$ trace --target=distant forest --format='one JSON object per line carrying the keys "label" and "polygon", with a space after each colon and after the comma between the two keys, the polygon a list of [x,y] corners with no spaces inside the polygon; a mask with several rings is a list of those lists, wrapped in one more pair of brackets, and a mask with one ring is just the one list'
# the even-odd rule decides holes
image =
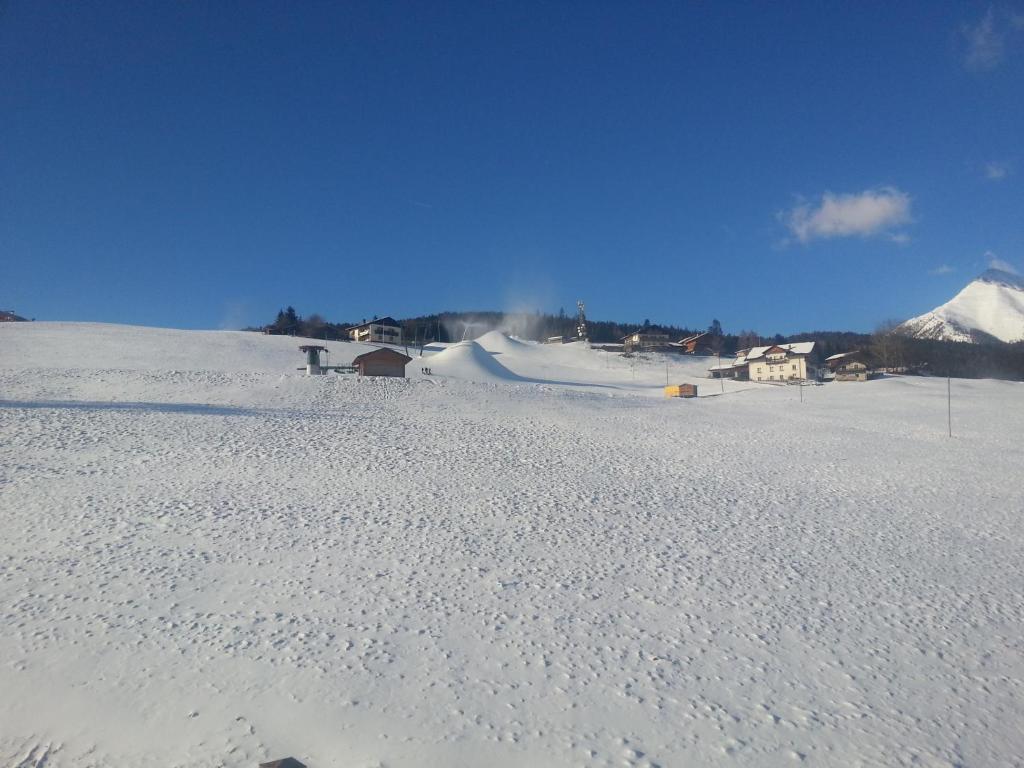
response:
{"label": "distant forest", "polygon": [[[710,332],[709,347],[725,356],[733,356],[737,350],[760,345],[815,340],[820,361],[835,354],[857,350],[863,352],[874,366],[926,374],[964,378],[990,378],[1024,380],[1024,342],[1007,344],[995,341],[977,344],[908,338],[894,333],[894,324],[885,325],[872,334],[836,331],[813,331],[795,334],[763,336],[754,331],[724,332],[718,320],[713,320],[707,328],[691,328],[650,322],[630,323],[587,319],[590,342],[597,344],[618,343],[634,332],[664,333],[675,341],[701,331]],[[555,336],[576,337],[576,314],[508,313],[491,311],[463,312],[448,311],[434,314],[395,320],[402,326],[404,340],[412,347],[433,341],[448,342],[475,338],[491,330],[500,330],[521,338],[542,341]],[[351,322],[332,322],[315,313],[304,318],[291,306],[279,311],[274,322],[266,326],[246,330],[330,340],[348,341],[347,329],[368,319]]]}

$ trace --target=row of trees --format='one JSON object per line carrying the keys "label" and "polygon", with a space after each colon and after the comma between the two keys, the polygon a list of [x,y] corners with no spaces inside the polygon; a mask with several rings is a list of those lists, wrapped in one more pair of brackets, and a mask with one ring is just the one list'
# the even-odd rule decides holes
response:
{"label": "row of trees", "polygon": [[871,337],[867,349],[875,365],[886,368],[901,368],[936,375],[963,378],[990,378],[1024,380],[1024,342],[1009,344],[993,341],[985,343],[971,343],[912,338],[899,334],[896,324],[890,322],[882,325]]}
{"label": "row of trees", "polygon": [[279,311],[274,322],[260,328],[252,328],[247,330],[261,330],[268,333],[329,340],[348,340],[347,328],[351,325],[347,323],[333,323],[327,321],[316,312],[303,319],[291,305],[286,308]]}
{"label": "row of trees", "polygon": [[[815,340],[820,359],[855,350],[863,352],[874,366],[889,369],[901,368],[965,378],[998,378],[1024,380],[1024,344],[981,343],[975,344],[909,338],[898,333],[898,323],[885,322],[872,334],[850,332],[816,331],[785,336],[777,334],[768,338],[748,329],[735,334],[726,334],[716,318],[708,327],[707,348],[724,356],[734,355],[738,350],[755,346]],[[576,318],[564,313],[507,313],[485,311],[481,312],[445,312],[400,320],[406,342],[415,345],[436,341],[450,342],[477,337],[488,331],[498,329],[524,338],[542,340],[557,336],[573,337],[576,332]],[[273,324],[255,330],[328,340],[348,340],[347,329],[356,323],[329,322],[316,313],[304,318],[291,306],[279,311]],[[627,323],[587,319],[589,335],[593,343],[617,343],[633,332],[664,333],[674,341],[696,333],[696,329],[649,322]]]}

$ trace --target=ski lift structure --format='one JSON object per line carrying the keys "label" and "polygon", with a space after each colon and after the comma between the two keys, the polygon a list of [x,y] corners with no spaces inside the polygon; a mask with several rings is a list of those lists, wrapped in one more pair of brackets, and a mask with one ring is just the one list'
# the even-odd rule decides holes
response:
{"label": "ski lift structure", "polygon": [[[326,347],[318,345],[303,345],[298,348],[306,355],[306,366],[297,370],[305,370],[308,376],[324,375],[329,371],[334,371],[337,373],[356,373],[356,366],[348,365],[337,365],[333,366],[329,364],[329,351]],[[321,352],[326,358],[326,363],[321,363]]]}

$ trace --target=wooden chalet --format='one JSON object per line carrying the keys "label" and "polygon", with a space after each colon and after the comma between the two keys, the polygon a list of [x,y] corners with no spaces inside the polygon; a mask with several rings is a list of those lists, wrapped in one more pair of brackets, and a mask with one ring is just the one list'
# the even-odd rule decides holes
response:
{"label": "wooden chalet", "polygon": [[859,351],[852,351],[831,356],[824,361],[831,376],[836,381],[866,381],[872,376],[867,364],[865,355]]}
{"label": "wooden chalet", "polygon": [[673,345],[678,347],[680,352],[684,354],[713,354],[710,345],[712,338],[710,333],[706,332],[701,332],[682,339]]}
{"label": "wooden chalet", "polygon": [[381,348],[360,355],[353,359],[352,365],[360,376],[405,377],[405,367],[412,358],[394,350],[386,348]]}

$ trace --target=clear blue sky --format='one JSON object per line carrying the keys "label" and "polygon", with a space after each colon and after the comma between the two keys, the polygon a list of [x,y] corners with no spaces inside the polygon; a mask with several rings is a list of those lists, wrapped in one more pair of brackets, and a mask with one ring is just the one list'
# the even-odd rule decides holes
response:
{"label": "clear blue sky", "polygon": [[944,301],[995,258],[1024,269],[1024,3],[626,3],[56,2],[0,2],[0,307],[34,317],[212,328],[267,322],[286,304],[336,320],[460,309],[570,308],[581,297],[596,318],[704,326],[717,317],[728,331],[793,332],[820,328],[870,330],[882,319],[915,315]]}

